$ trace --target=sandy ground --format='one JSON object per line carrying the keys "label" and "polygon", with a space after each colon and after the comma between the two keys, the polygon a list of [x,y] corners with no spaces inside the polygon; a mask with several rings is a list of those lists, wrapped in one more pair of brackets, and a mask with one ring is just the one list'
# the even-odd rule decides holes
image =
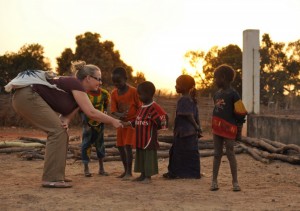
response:
{"label": "sandy ground", "polygon": [[[161,175],[167,171],[168,159],[159,159],[159,175],[154,176],[151,184],[144,184],[128,181],[122,181],[115,177],[122,173],[121,162],[106,162],[105,166],[110,175],[106,177],[97,175],[98,166],[96,161],[91,162],[91,170],[94,174],[93,177],[87,178],[82,175],[83,167],[80,161],[67,160],[66,175],[73,180],[73,187],[69,189],[50,189],[41,187],[41,178],[43,166],[43,161],[39,160],[29,161],[24,161],[15,154],[6,154],[0,153],[0,211],[13,210],[300,210],[300,166],[275,161],[270,164],[263,164],[254,160],[246,154],[237,154],[239,179],[242,192],[231,192],[231,175],[227,158],[223,157],[220,170],[219,181],[220,190],[215,192],[209,191],[213,157],[201,158],[201,167],[206,176],[198,180],[165,180]],[[45,137],[42,132],[31,129],[9,128],[0,128],[0,141],[15,139],[20,136]],[[80,129],[70,131],[70,135],[80,135]],[[139,176],[134,173],[134,177]]]}

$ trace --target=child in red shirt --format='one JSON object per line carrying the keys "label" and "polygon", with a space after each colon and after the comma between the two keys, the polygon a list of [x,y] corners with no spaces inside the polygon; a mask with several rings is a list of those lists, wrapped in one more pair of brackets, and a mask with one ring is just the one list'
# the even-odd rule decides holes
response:
{"label": "child in red shirt", "polygon": [[158,174],[158,165],[157,150],[159,147],[158,139],[158,135],[157,131],[161,129],[166,129],[168,117],[166,113],[157,103],[153,101],[153,97],[155,93],[155,88],[154,84],[148,81],[145,81],[138,85],[137,90],[140,101],[144,104],[142,106],[139,110],[137,115],[136,120],[131,122],[132,126],[135,127],[136,135],[136,154],[134,172],[139,172],[142,174],[137,178],[132,181],[138,181],[143,183],[147,183],[151,182],[151,176]]}

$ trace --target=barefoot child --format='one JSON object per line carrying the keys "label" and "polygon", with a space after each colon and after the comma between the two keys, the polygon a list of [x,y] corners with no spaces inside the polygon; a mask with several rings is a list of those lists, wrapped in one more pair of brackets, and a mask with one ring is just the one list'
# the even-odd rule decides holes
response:
{"label": "barefoot child", "polygon": [[[123,67],[119,67],[113,70],[112,79],[113,83],[116,88],[112,91],[111,98],[111,113],[118,118],[124,122],[128,121],[132,121],[136,119],[137,111],[141,107],[141,102],[139,101],[137,92],[135,88],[131,86],[126,83],[127,77],[126,71]],[[136,139],[135,132],[134,128],[129,127],[127,128],[117,128],[117,145],[124,168],[124,173],[117,177],[127,180],[132,176],[132,163],[133,157],[132,152],[132,148],[135,148]]]}
{"label": "barefoot child", "polygon": [[202,137],[201,132],[197,102],[195,96],[195,83],[194,78],[188,75],[182,75],[177,78],[176,83],[176,92],[183,96],[178,100],[176,108],[176,113],[174,129],[174,140],[171,148],[169,154],[170,154],[169,158],[168,173],[163,174],[163,178],[164,177],[168,179],[181,178],[189,178],[200,179],[200,162],[198,144],[198,139]]}
{"label": "barefoot child", "polygon": [[233,191],[240,191],[241,189],[238,183],[237,174],[237,164],[234,152],[234,140],[240,138],[242,125],[245,121],[245,116],[248,114],[243,104],[239,95],[236,90],[231,87],[231,84],[234,80],[235,76],[235,72],[233,68],[227,65],[221,65],[215,69],[214,74],[214,81],[216,85],[219,89],[215,94],[213,98],[215,107],[213,111],[212,124],[213,136],[215,153],[214,157],[213,166],[213,175],[212,182],[210,190],[215,191],[219,189],[217,179],[221,160],[223,153],[223,145],[225,142],[227,157],[229,161],[232,177]]}
{"label": "barefoot child", "polygon": [[131,122],[136,130],[136,154],[134,171],[141,173],[139,177],[133,180],[136,181],[140,181],[143,183],[149,183],[151,180],[151,176],[158,174],[158,165],[157,150],[159,147],[157,136],[157,131],[161,129],[167,129],[167,120],[168,118],[166,113],[157,103],[153,101],[153,97],[155,93],[155,87],[152,82],[146,81],[138,85],[137,89],[138,95],[140,100],[143,104],[139,111],[135,121]]}
{"label": "barefoot child", "polygon": [[[105,157],[104,134],[104,124],[90,119],[84,114],[82,114],[83,123],[82,146],[82,161],[84,165],[84,175],[87,177],[93,176],[92,175],[89,170],[89,166],[88,165],[90,160],[91,152],[92,145],[95,145],[96,149],[97,156],[99,161],[99,170],[97,174],[107,176],[108,174],[104,171],[103,158]],[[110,96],[107,90],[99,88],[95,91],[91,91],[87,92],[89,98],[94,107],[98,110],[104,113],[107,113],[107,110]]]}

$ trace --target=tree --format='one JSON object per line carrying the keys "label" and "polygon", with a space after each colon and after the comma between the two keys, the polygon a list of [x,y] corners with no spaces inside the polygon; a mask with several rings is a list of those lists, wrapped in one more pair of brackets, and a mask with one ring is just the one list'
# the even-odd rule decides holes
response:
{"label": "tree", "polygon": [[236,77],[232,85],[241,95],[242,91],[242,83],[241,79],[242,69],[242,52],[240,48],[236,45],[231,44],[227,46],[222,48],[213,47],[210,53],[209,51],[205,58],[204,72],[208,81],[210,82],[211,86],[211,90],[213,90],[213,75],[214,69],[220,65],[225,64],[232,66],[235,71],[236,69]]}
{"label": "tree", "polygon": [[288,45],[282,42],[273,42],[268,34],[264,34],[262,37],[262,41],[260,51],[261,63],[260,61],[261,71],[260,69],[261,77],[261,99],[263,103],[267,103],[271,101],[282,101],[287,94],[292,94],[296,95],[299,89],[299,80],[300,62],[299,57],[300,41],[292,42],[288,44]]}
{"label": "tree", "polygon": [[48,59],[44,57],[44,47],[39,44],[27,44],[21,47],[21,48],[15,57],[13,57],[13,64],[14,66],[17,70],[19,72],[29,69],[33,70],[36,69],[42,70],[46,71],[51,70],[50,65]]}
{"label": "tree", "polygon": [[0,56],[0,86],[2,87],[15,77],[18,73],[28,69],[33,70],[41,70],[46,71],[51,70],[50,65],[50,63],[47,58],[44,57],[44,47],[39,44],[25,44],[25,45],[21,47],[19,51],[16,53],[7,53],[2,56]]}
{"label": "tree", "polygon": [[[268,34],[263,34],[260,49],[260,86],[261,88],[260,93],[262,102],[267,103],[273,101],[283,102],[283,99],[288,95],[296,96],[300,94],[299,90],[300,86],[300,40],[286,44],[282,42],[273,42]],[[242,89],[242,50],[236,45],[231,45],[221,48],[214,46],[206,53],[202,53],[202,51],[191,51],[186,53],[185,57],[189,59],[191,67],[195,68],[196,72],[195,77],[203,95],[207,95],[214,92],[213,81],[213,72],[216,67],[222,64],[227,64],[233,67],[237,72],[236,78],[232,85],[241,95]],[[200,60],[203,64],[202,69],[205,79],[196,74],[199,69],[196,65]]]}
{"label": "tree", "polygon": [[76,44],[77,44],[74,55],[70,49],[65,49],[61,56],[57,58],[58,67],[57,71],[62,75],[70,74],[69,73],[70,66],[65,64],[70,64],[70,60],[82,60],[89,64],[95,64],[101,69],[104,86],[112,86],[111,75],[114,68],[121,66],[126,69],[129,83],[134,84],[134,79],[132,75],[133,70],[132,67],[127,65],[120,57],[120,53],[116,50],[114,50],[114,43],[110,41],[100,41],[101,37],[100,34],[96,33],[87,32],[83,34],[76,36]]}
{"label": "tree", "polygon": [[17,74],[13,71],[9,71],[11,70],[11,61],[10,57],[11,57],[8,53],[0,57],[0,92],[1,92],[3,87]]}
{"label": "tree", "polygon": [[146,81],[145,77],[143,72],[138,72],[137,71],[136,76],[133,77],[133,86],[137,87],[137,85],[145,81]]}
{"label": "tree", "polygon": [[[242,89],[241,82],[242,58],[242,52],[240,48],[236,45],[231,45],[221,48],[215,46],[210,49],[206,54],[202,51],[190,51],[185,54],[185,57],[189,59],[190,65],[194,68],[196,68],[196,73],[194,76],[197,81],[198,88],[200,86],[200,91],[202,95],[207,95],[211,94],[215,92],[215,88],[213,85],[213,74],[215,68],[222,64],[226,64],[231,66],[237,71],[236,78],[232,85],[240,94]],[[199,62],[203,63],[202,69],[204,76],[199,73],[200,71],[195,67]]]}
{"label": "tree", "polygon": [[298,41],[288,43],[287,52],[288,58],[288,63],[286,67],[288,71],[290,74],[289,80],[290,84],[288,85],[286,85],[287,91],[293,95],[300,95],[300,40],[296,40]]}
{"label": "tree", "polygon": [[[209,86],[207,81],[205,80],[205,76],[202,71],[203,67],[202,64],[203,66],[205,52],[203,51],[188,51],[184,56],[187,61],[188,59],[189,65],[194,69],[195,75],[194,73],[194,77],[197,81],[198,88],[206,88]],[[188,71],[185,69],[183,69],[182,73],[186,75]]]}
{"label": "tree", "polygon": [[57,60],[58,68],[56,68],[57,73],[60,75],[71,75],[71,60],[72,62],[75,58],[75,56],[74,54],[70,48],[67,48],[62,52],[61,57],[56,58]]}

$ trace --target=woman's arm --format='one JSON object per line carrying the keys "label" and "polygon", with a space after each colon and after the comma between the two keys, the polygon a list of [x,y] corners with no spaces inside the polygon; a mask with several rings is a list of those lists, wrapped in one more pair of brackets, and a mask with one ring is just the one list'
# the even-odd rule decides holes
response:
{"label": "woman's arm", "polygon": [[122,125],[120,121],[101,112],[94,108],[88,97],[86,93],[81,91],[75,90],[73,90],[72,93],[76,101],[80,108],[89,118],[99,122],[111,124],[116,128],[121,127]]}

